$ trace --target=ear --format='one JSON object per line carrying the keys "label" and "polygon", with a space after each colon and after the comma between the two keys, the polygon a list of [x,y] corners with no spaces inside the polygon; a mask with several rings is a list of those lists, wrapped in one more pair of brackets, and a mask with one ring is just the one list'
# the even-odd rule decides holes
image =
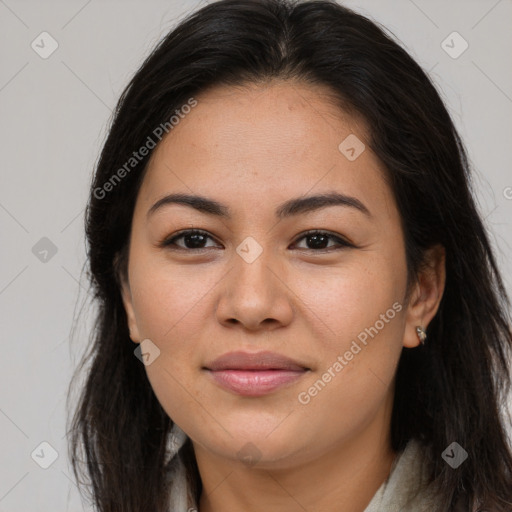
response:
{"label": "ear", "polygon": [[406,315],[406,323],[403,344],[405,347],[412,348],[418,346],[420,343],[416,330],[417,325],[423,327],[425,330],[438,310],[444,291],[446,277],[445,264],[445,248],[441,245],[436,245],[426,251],[425,264],[419,273],[417,281],[414,285],[407,308]]}
{"label": "ear", "polygon": [[134,311],[131,291],[128,279],[127,272],[120,271],[119,269],[117,256],[113,267],[116,269],[117,279],[119,285],[123,303],[126,314],[129,331],[131,340],[135,343],[140,343],[141,339]]}

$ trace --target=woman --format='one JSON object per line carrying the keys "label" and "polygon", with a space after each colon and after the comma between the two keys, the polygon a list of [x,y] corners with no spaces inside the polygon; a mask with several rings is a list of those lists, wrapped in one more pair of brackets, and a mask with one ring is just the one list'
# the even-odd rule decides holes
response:
{"label": "woman", "polygon": [[331,1],[220,0],[197,11],[166,36],[140,68],[121,97],[93,179],[86,221],[90,275],[99,306],[96,332],[86,360],[91,365],[72,427],[71,446],[76,477],[82,458],[92,484],[93,499],[99,511],[343,510],[347,512],[512,510],[512,454],[501,409],[510,389],[507,361],[512,343],[508,300],[485,229],[473,200],[466,152],[443,103],[428,77],[403,49],[371,21]]}

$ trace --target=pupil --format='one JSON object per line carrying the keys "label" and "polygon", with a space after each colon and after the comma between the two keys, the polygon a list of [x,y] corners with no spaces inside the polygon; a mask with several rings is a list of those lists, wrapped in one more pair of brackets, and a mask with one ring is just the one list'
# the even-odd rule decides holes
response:
{"label": "pupil", "polygon": [[187,246],[193,246],[188,248],[202,248],[201,243],[204,242],[204,235],[195,233],[197,234],[190,234],[185,237],[186,242],[190,242],[188,241],[193,240],[190,244],[186,243]]}
{"label": "pupil", "polygon": [[309,241],[313,240],[313,244],[308,244],[314,246],[311,248],[325,248],[325,242],[328,238],[324,235],[319,234],[321,235],[310,235],[308,238],[311,240]]}

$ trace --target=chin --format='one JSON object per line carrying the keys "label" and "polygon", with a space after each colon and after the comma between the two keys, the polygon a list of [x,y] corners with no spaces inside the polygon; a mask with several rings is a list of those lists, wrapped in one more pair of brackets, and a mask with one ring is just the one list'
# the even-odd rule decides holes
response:
{"label": "chin", "polygon": [[[254,419],[251,423],[242,423],[224,424],[230,435],[221,429],[222,434],[222,439],[210,437],[203,437],[200,444],[207,450],[215,453],[220,457],[257,469],[283,469],[298,463],[303,458],[307,445],[311,446],[311,441],[299,439],[300,430],[283,429],[277,428],[271,429],[258,424],[258,419]],[[217,431],[219,436],[221,433]]]}

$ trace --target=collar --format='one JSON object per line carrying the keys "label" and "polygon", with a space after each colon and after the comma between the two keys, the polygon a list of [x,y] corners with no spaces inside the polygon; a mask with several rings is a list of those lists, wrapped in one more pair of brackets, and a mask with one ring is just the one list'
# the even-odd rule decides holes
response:
{"label": "collar", "polygon": [[[403,451],[399,452],[392,465],[389,476],[381,485],[366,508],[363,512],[392,512],[400,510],[402,512],[431,512],[436,510],[434,489],[433,484],[429,485],[428,480],[427,468],[424,462],[424,449],[418,440],[410,439]],[[186,477],[186,472],[180,451],[187,439],[186,435],[175,423],[169,436],[169,455],[167,465],[168,482],[170,491],[169,511],[176,512],[197,512],[199,507],[191,493]]]}

